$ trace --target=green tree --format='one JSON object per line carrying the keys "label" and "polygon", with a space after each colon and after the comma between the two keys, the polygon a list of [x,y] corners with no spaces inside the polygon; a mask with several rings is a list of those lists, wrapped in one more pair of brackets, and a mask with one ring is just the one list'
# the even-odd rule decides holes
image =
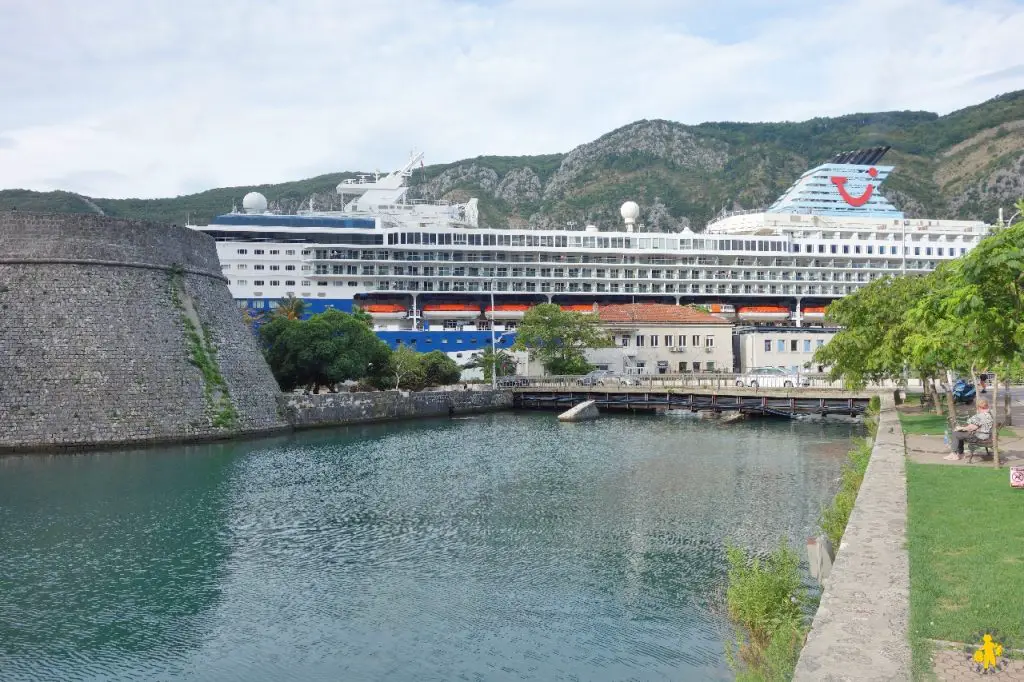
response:
{"label": "green tree", "polygon": [[516,363],[512,355],[505,351],[500,349],[495,351],[488,345],[480,354],[479,353],[467,367],[482,369],[486,381],[491,381],[493,370],[496,369],[498,377],[509,376],[514,375],[516,370]]}
{"label": "green tree", "polygon": [[279,300],[271,315],[273,317],[283,317],[290,320],[300,320],[308,306],[303,299],[295,297],[294,294],[290,294]]}
{"label": "green tree", "polygon": [[425,373],[420,354],[405,345],[401,345],[391,354],[388,364],[388,375],[394,383],[394,389],[404,388],[415,391],[424,385]]}
{"label": "green tree", "polygon": [[456,362],[442,351],[435,350],[423,355],[420,359],[424,374],[424,386],[441,386],[454,384],[461,379],[461,371]]}
{"label": "green tree", "polygon": [[317,392],[320,386],[333,386],[342,381],[359,379],[378,373],[388,366],[390,351],[387,346],[360,317],[335,310],[329,310],[303,321],[283,315],[274,315],[271,320],[259,329],[267,360],[282,390],[289,391],[304,385]]}
{"label": "green tree", "polygon": [[892,277],[879,279],[828,306],[826,314],[828,321],[842,328],[829,342],[815,353],[814,362],[830,367],[830,379],[844,379],[848,386],[855,389],[862,388],[870,382],[877,382],[887,379],[896,380],[901,378],[907,365],[905,342],[912,329],[907,323],[907,315],[930,286],[924,277],[910,277]]}
{"label": "green tree", "polygon": [[612,342],[595,315],[563,310],[556,304],[540,304],[527,311],[519,327],[513,349],[529,351],[531,359],[539,359],[546,371],[556,375],[583,374],[593,368],[585,359],[585,350],[612,346]]}

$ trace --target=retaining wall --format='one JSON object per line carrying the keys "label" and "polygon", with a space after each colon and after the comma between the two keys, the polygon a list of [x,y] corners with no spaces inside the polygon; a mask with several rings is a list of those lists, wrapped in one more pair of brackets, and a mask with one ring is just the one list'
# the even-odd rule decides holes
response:
{"label": "retaining wall", "polygon": [[868,466],[830,575],[825,584],[820,603],[795,671],[794,681],[829,680],[909,680],[911,664],[909,640],[909,557],[905,546],[907,508],[904,439],[892,396],[883,394],[877,434]]}
{"label": "retaining wall", "polygon": [[[288,428],[278,412],[278,387],[221,274],[213,238],[185,228],[92,215],[0,212],[0,451],[51,450],[209,439]],[[209,383],[195,362],[184,316],[185,306],[202,327],[203,344],[214,354],[235,417],[229,424],[217,423],[227,403],[211,404]]]}
{"label": "retaining wall", "polygon": [[305,395],[293,394],[282,394],[279,399],[282,413],[294,428],[304,428],[385,421],[414,418],[485,412],[512,408],[512,395],[511,391],[453,390],[410,393],[394,391]]}

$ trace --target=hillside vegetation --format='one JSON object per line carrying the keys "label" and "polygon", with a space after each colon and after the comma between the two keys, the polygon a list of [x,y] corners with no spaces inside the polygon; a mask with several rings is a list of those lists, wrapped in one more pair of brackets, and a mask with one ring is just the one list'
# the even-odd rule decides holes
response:
{"label": "hillside vegetation", "polygon": [[[803,172],[841,151],[884,144],[893,147],[882,163],[897,166],[882,192],[911,217],[958,218],[994,221],[999,207],[1008,208],[1024,194],[1024,91],[1016,91],[944,116],[926,112],[889,112],[857,114],[792,123],[745,123],[711,122],[693,126],[662,120],[639,120],[563,154],[516,157],[482,157],[416,170],[411,180],[411,198],[462,200],[478,196],[482,223],[489,228],[583,226],[590,223],[606,228],[619,224],[618,207],[627,199],[640,203],[645,230],[674,231],[688,225],[698,230],[722,210],[761,208],[771,203]],[[152,200],[87,198],[67,192],[0,191],[0,209],[73,212],[101,211],[109,215],[183,224],[187,218],[200,225],[240,204],[242,196],[251,189],[265,194],[272,209],[290,213],[314,201],[316,209],[341,208],[334,188],[340,180],[357,174],[345,171],[277,185],[221,188],[187,196]]]}

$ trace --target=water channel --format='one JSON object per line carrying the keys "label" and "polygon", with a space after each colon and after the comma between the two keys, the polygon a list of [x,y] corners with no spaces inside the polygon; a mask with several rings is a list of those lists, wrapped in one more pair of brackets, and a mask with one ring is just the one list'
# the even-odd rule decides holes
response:
{"label": "water channel", "polygon": [[337,429],[250,442],[91,454],[0,458],[0,680],[527,680],[730,680],[721,642],[729,635],[723,605],[724,540],[765,551],[784,535],[801,544],[834,490],[842,459],[857,426],[757,420],[728,426],[678,417],[614,416],[583,424],[559,424],[551,413],[504,413],[465,418]]}

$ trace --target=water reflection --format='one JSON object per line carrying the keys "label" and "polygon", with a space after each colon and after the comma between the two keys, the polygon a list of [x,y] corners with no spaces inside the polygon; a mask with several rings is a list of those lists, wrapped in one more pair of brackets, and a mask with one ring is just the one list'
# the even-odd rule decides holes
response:
{"label": "water reflection", "polygon": [[769,549],[781,534],[802,542],[834,484],[851,427],[761,421],[727,427],[673,418],[617,417],[584,424],[558,424],[550,414],[503,414],[473,418],[321,431],[257,442],[131,453],[0,459],[1,576],[0,678],[165,679],[281,680],[729,679],[722,654],[721,584],[724,538],[732,538],[753,549]]}

